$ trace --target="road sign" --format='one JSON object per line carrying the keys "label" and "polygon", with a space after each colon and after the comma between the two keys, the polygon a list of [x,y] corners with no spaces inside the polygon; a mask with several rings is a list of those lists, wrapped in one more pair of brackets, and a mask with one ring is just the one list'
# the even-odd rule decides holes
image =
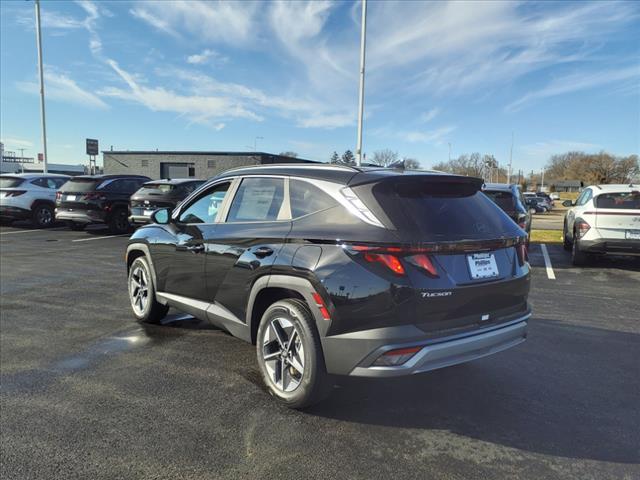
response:
{"label": "road sign", "polygon": [[86,154],[89,155],[98,155],[99,152],[98,141],[97,139],[91,139],[87,138],[86,141]]}
{"label": "road sign", "polygon": [[38,162],[42,162],[44,161],[44,157],[43,153],[38,153]]}

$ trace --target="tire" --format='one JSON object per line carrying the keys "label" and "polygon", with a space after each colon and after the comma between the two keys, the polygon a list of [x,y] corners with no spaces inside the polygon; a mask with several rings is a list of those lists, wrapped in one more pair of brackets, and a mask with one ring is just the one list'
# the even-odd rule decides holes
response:
{"label": "tire", "polygon": [[55,214],[54,209],[52,206],[45,203],[40,203],[35,205],[32,209],[32,222],[35,227],[40,228],[48,228],[52,226],[55,222]]}
{"label": "tire", "polygon": [[[272,304],[263,315],[258,329],[256,345],[257,359],[262,376],[269,393],[289,408],[298,409],[310,406],[324,399],[328,394],[331,386],[327,374],[319,335],[316,328],[314,319],[307,305],[299,299],[285,299]],[[293,340],[292,349],[286,346]],[[284,351],[288,351],[288,356],[282,357]]]}
{"label": "tire", "polygon": [[568,235],[566,226],[566,222],[563,227],[563,246],[564,250],[569,251],[573,250],[572,249],[572,242],[568,240]]}
{"label": "tire", "polygon": [[170,307],[157,302],[149,264],[145,256],[142,256],[135,259],[129,270],[128,281],[128,291],[130,303],[134,316],[138,321],[143,323],[158,324],[166,315]]}
{"label": "tire", "polygon": [[85,229],[86,225],[82,223],[79,223],[71,221],[67,223],[67,225],[71,230],[76,231],[81,231]]}
{"label": "tire", "polygon": [[112,214],[109,223],[109,228],[111,233],[116,234],[120,234],[127,233],[131,227],[128,218],[128,213],[126,209],[122,208],[117,208]]}
{"label": "tire", "polygon": [[588,255],[580,250],[579,244],[579,240],[574,231],[574,239],[572,245],[571,256],[572,264],[575,266],[582,266],[586,265],[588,259]]}

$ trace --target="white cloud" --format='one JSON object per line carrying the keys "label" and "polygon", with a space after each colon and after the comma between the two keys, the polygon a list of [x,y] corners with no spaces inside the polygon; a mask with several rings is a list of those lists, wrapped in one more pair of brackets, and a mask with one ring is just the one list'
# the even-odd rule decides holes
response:
{"label": "white cloud", "polygon": [[[110,107],[100,98],[93,93],[81,87],[71,78],[66,74],[59,71],[49,66],[45,66],[44,78],[45,82],[45,90],[46,98],[74,104],[89,108],[100,109],[106,109]],[[17,87],[21,90],[28,93],[35,94],[39,94],[39,87],[37,82],[33,81],[25,81],[17,83]]]}
{"label": "white cloud", "polygon": [[600,150],[602,146],[595,144],[586,142],[563,140],[550,140],[552,141],[539,142],[518,147],[516,151],[531,159],[546,159],[553,155],[573,151],[579,151],[592,152]]}
{"label": "white cloud", "polygon": [[440,113],[440,109],[438,108],[433,108],[425,112],[420,115],[420,122],[426,123],[432,120]]}
{"label": "white cloud", "polygon": [[215,58],[220,58],[220,55],[216,51],[209,49],[205,49],[200,53],[191,55],[187,57],[187,63],[192,64],[202,64],[207,63],[210,59]]}
{"label": "white cloud", "polygon": [[259,20],[254,18],[259,4],[255,2],[207,2],[198,0],[180,1],[144,2],[138,2],[135,8],[130,11],[133,15],[154,27],[171,35],[180,30],[185,31],[200,41],[221,41],[237,45],[245,44],[253,37],[253,33],[258,28],[253,24]]}
{"label": "white cloud", "polygon": [[638,92],[638,82],[640,79],[640,66],[634,66],[630,67],[596,72],[584,73],[578,73],[554,79],[542,89],[534,91],[530,91],[515,101],[506,106],[505,110],[509,112],[514,112],[535,101],[545,98],[593,88],[619,82],[631,81],[635,84],[636,92]]}
{"label": "white cloud", "polygon": [[174,37],[179,37],[179,34],[171,27],[167,21],[154,15],[154,14],[147,10],[139,7],[135,8],[129,10],[130,14],[139,19],[147,23],[158,30],[168,34]]}
{"label": "white cloud", "polygon": [[99,94],[103,96],[118,98],[138,103],[154,111],[161,111],[172,112],[187,116],[193,122],[209,125],[217,130],[224,128],[224,124],[219,122],[212,124],[212,119],[227,118],[243,118],[261,122],[262,117],[247,108],[240,102],[228,97],[198,94],[188,95],[177,93],[162,87],[149,87],[142,85],[129,73],[124,70],[113,60],[106,61],[127,85],[128,89],[110,87],[102,89]]}
{"label": "white cloud", "polygon": [[412,143],[437,143],[439,142],[450,133],[456,130],[457,126],[447,126],[427,131],[415,131],[401,132],[397,135],[402,139]]}
{"label": "white cloud", "polygon": [[31,141],[23,139],[12,137],[8,137],[4,136],[1,141],[4,145],[4,148],[9,150],[13,148],[13,149],[20,148],[28,149],[33,148],[34,144]]}

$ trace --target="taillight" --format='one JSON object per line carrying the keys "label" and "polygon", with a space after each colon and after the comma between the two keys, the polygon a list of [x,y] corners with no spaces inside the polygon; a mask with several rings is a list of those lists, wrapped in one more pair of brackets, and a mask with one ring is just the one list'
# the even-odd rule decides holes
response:
{"label": "taillight", "polygon": [[406,256],[406,260],[426,273],[432,277],[439,277],[438,273],[429,256],[425,254],[418,254],[407,257]]}
{"label": "taillight", "polygon": [[585,221],[584,220],[580,220],[575,224],[577,235],[578,233],[578,238],[582,238],[588,231],[590,229],[590,225]]}
{"label": "taillight", "polygon": [[62,197],[62,193],[59,191],[57,192],[56,193],[56,201],[61,201]]}
{"label": "taillight", "polygon": [[324,320],[330,321],[331,320],[329,312],[324,301],[320,295],[316,292],[312,292],[312,296],[318,308],[319,309]]}
{"label": "taillight", "polygon": [[395,274],[399,276],[405,275],[405,271],[403,266],[398,257],[394,255],[390,254],[364,253],[364,258],[367,262],[374,263],[379,263],[385,266],[389,269]]}
{"label": "taillight", "polygon": [[528,252],[527,248],[526,243],[522,242],[516,246],[516,250],[518,258],[518,262],[520,266],[523,266],[528,259]]}
{"label": "taillight", "polygon": [[5,198],[10,197],[17,197],[22,195],[27,192],[24,190],[13,190],[5,193]]}
{"label": "taillight", "polygon": [[354,252],[362,253],[364,260],[370,263],[378,263],[389,269],[397,276],[404,276],[406,273],[403,263],[405,261],[432,277],[439,277],[438,273],[429,255],[425,253],[418,253],[425,250],[418,248],[407,248],[392,246],[351,245],[346,247]]}
{"label": "taillight", "polygon": [[393,350],[387,352],[377,358],[373,364],[375,366],[395,366],[400,365],[406,363],[410,359],[424,347],[418,346],[416,347],[412,347]]}

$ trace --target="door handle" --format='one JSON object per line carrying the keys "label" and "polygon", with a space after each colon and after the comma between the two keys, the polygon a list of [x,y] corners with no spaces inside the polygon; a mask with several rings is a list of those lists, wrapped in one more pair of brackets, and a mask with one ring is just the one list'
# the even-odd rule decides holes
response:
{"label": "door handle", "polygon": [[186,246],[186,250],[190,251],[194,253],[199,253],[204,251],[206,249],[205,248],[204,244],[197,244],[195,245],[190,245]]}
{"label": "door handle", "polygon": [[262,246],[258,248],[254,251],[254,255],[259,258],[263,258],[273,254],[273,250],[271,248]]}

